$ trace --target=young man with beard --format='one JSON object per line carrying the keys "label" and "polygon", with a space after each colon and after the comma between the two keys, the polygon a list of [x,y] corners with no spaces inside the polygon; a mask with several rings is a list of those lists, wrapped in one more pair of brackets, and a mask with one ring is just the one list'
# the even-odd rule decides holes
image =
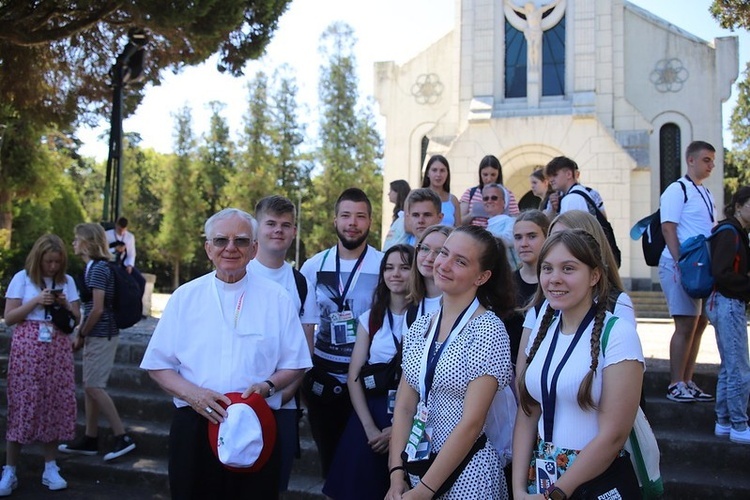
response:
{"label": "young man with beard", "polygon": [[349,364],[358,327],[357,318],[371,307],[372,296],[377,282],[382,253],[366,243],[371,223],[372,207],[367,195],[361,189],[349,188],[340,195],[335,205],[334,225],[338,238],[336,245],[317,254],[304,263],[301,271],[311,285],[316,298],[314,314],[318,325],[313,357],[313,369],[306,374],[303,384],[303,396],[307,404],[311,430],[319,451],[323,477],[327,476],[339,439],[352,410],[346,382]]}

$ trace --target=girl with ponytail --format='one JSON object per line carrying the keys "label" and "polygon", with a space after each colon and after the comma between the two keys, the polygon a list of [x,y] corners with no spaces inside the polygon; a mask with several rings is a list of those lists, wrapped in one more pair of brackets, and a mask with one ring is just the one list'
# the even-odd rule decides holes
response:
{"label": "girl with ponytail", "polygon": [[[517,415],[513,444],[514,469],[513,474],[514,499],[533,498],[587,498],[594,488],[618,489],[623,498],[632,498],[629,492],[639,495],[638,481],[623,446],[633,425],[639,400],[645,362],[637,332],[630,322],[620,320],[607,311],[607,301],[596,299],[609,296],[611,286],[599,243],[590,233],[579,229],[568,229],[551,235],[542,247],[537,266],[540,287],[549,304],[525,347],[526,359],[518,381],[520,409]],[[609,328],[605,354],[601,338]],[[530,462],[532,471],[521,467]]]}
{"label": "girl with ponytail", "polygon": [[[436,498],[447,499],[480,498],[490,500],[506,500],[508,496],[500,457],[487,416],[499,391],[504,394],[512,375],[508,335],[499,316],[513,310],[514,298],[512,291],[504,290],[501,284],[512,285],[509,266],[504,257],[504,250],[490,233],[477,226],[460,226],[441,245],[433,266],[434,282],[443,295],[439,309],[418,318],[405,334],[403,346],[403,373],[396,397],[389,455],[390,488],[385,500]],[[509,430],[512,422],[506,421]]]}

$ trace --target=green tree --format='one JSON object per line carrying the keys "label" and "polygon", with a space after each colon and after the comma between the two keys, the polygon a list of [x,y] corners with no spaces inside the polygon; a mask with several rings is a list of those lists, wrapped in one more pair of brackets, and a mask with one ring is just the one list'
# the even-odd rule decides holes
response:
{"label": "green tree", "polygon": [[334,202],[344,189],[355,186],[364,190],[373,204],[373,218],[369,242],[376,247],[380,246],[380,206],[382,194],[382,177],[379,163],[382,158],[382,142],[373,125],[372,113],[367,105],[359,107],[358,81],[354,51],[356,40],[352,29],[349,25],[339,22],[328,27],[321,37],[321,52],[327,64],[321,67],[321,77],[319,83],[319,95],[322,109],[319,138],[321,143],[316,156],[322,171],[313,181],[312,195],[306,203],[306,211],[313,219],[313,228],[306,240],[308,251],[318,251],[336,242],[336,235],[331,229]]}
{"label": "green tree", "polygon": [[750,29],[750,4],[745,0],[714,0],[710,8],[710,12],[719,22],[721,27],[727,29],[741,28]]}
{"label": "green tree", "polygon": [[[725,150],[724,159],[724,190],[725,200],[729,200],[736,190],[741,186],[750,185],[750,62],[748,62],[743,73],[744,78],[737,83],[738,97],[730,119],[730,128],[733,137],[731,150]],[[722,27],[733,30],[738,28],[746,30],[750,29],[750,3],[744,0],[715,0],[710,9],[712,14],[719,22]]]}
{"label": "green tree", "polygon": [[283,66],[274,73],[275,90],[272,101],[270,132],[270,149],[275,162],[275,176],[276,181],[275,192],[291,199],[296,200],[303,190],[309,187],[309,177],[312,166],[310,155],[302,154],[301,150],[306,138],[305,126],[299,122],[297,98],[298,89],[295,78],[291,74],[289,67]]}
{"label": "green tree", "polygon": [[275,185],[274,175],[275,171],[273,153],[270,140],[272,119],[268,99],[268,76],[263,72],[258,72],[248,84],[248,109],[243,118],[244,126],[240,138],[240,145],[241,151],[238,156],[238,161],[230,195],[233,206],[252,212],[257,201],[272,192]]}
{"label": "green tree", "polygon": [[195,156],[195,141],[191,126],[191,109],[185,105],[175,116],[175,155],[167,177],[167,189],[163,203],[164,214],[160,232],[159,246],[167,259],[172,265],[172,290],[176,289],[180,284],[180,265],[192,261],[201,245],[200,237],[202,220],[200,216],[205,212],[204,205],[196,189]]}
{"label": "green tree", "polygon": [[[144,69],[144,81],[157,85],[165,68],[176,71],[188,65],[199,64],[214,54],[219,53],[219,69],[239,76],[246,61],[260,57],[277,27],[278,19],[292,0],[198,0],[165,2],[161,0],[81,0],[74,2],[59,0],[47,0],[43,2],[0,1],[0,129],[4,128],[5,141],[0,150],[0,232],[7,243],[13,220],[12,200],[15,205],[29,196],[27,186],[36,186],[34,180],[42,177],[36,170],[41,138],[50,127],[69,134],[79,123],[93,121],[107,113],[112,94],[109,71],[127,41],[124,36],[132,28],[145,29],[149,34],[147,65]],[[135,109],[142,97],[142,87],[124,95],[125,113]]]}
{"label": "green tree", "polygon": [[204,144],[199,147],[199,155],[200,167],[198,171],[198,187],[206,204],[206,217],[229,205],[226,191],[228,180],[233,176],[235,168],[234,159],[234,145],[231,140],[229,127],[226,120],[221,114],[226,105],[219,102],[214,101],[209,104],[212,111],[209,130],[204,139]]}

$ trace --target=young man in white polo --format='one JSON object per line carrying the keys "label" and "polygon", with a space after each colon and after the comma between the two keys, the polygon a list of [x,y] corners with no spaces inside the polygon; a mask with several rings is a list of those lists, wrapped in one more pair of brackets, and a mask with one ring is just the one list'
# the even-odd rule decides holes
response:
{"label": "young man in white polo", "polygon": [[687,172],[685,176],[669,185],[660,198],[662,230],[666,245],[659,262],[659,277],[675,327],[670,344],[670,382],[666,398],[679,402],[709,402],[714,400],[713,396],[702,391],[692,380],[696,360],[703,332],[708,322],[703,310],[703,300],[691,298],[682,288],[678,266],[680,244],[691,237],[700,234],[709,235],[718,218],[713,197],[703,183],[710,175],[714,167],[715,148],[705,141],[693,141],[686,150]]}

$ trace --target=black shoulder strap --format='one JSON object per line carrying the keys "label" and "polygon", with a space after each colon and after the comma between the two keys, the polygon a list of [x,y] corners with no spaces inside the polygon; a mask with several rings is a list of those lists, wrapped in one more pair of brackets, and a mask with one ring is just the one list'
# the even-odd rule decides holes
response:
{"label": "black shoulder strap", "polygon": [[303,274],[296,269],[292,268],[294,278],[296,286],[301,303],[299,314],[302,315],[304,314],[304,307],[308,291],[307,283],[306,279]]}
{"label": "black shoulder strap", "polygon": [[[594,209],[597,216],[600,216],[605,219],[604,215],[599,209],[596,204],[593,200],[585,191],[572,189],[565,195],[573,194],[573,193],[581,195],[585,200],[588,206]],[[584,189],[587,189],[584,185]]]}
{"label": "black shoulder strap", "polygon": [[686,203],[688,198],[687,197],[687,190],[685,184],[682,182],[679,181],[682,179],[678,179],[678,183],[681,187],[683,191],[684,198],[683,203]]}
{"label": "black shoulder strap", "polygon": [[413,304],[408,307],[406,315],[406,325],[408,329],[413,323],[416,319],[418,312],[419,307],[417,304]]}
{"label": "black shoulder strap", "polygon": [[471,199],[472,201],[474,195],[478,188],[478,186],[475,186],[471,188],[470,191],[469,201],[471,202]]}

